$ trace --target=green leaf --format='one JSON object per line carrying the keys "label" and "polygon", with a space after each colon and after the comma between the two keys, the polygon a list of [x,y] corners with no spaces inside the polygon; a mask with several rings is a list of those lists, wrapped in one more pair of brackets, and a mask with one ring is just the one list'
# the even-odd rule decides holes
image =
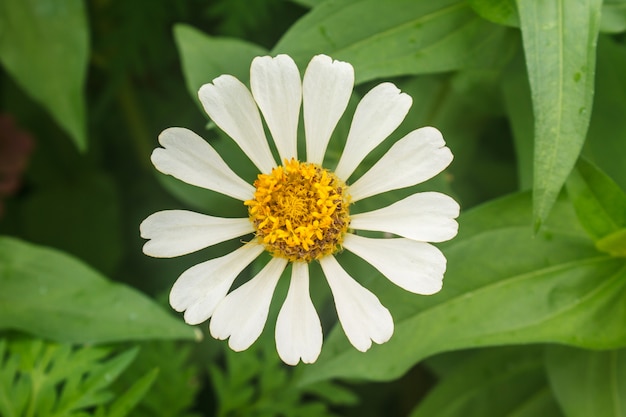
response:
{"label": "green leaf", "polygon": [[592,416],[615,417],[623,417],[626,410],[626,349],[598,352],[576,349],[559,346],[554,346],[547,350],[546,361],[549,379],[556,397],[562,409],[567,417],[587,417]]}
{"label": "green leaf", "polygon": [[3,0],[0,4],[0,61],[15,80],[33,99],[40,103],[69,134],[80,150],[85,150],[87,146],[85,111],[85,102],[83,94],[89,51],[88,29],[83,0],[58,1],[54,0]]}
{"label": "green leaf", "polygon": [[110,282],[88,266],[74,258],[56,250],[34,245],[10,237],[1,237],[0,243],[0,329],[16,329],[54,340],[81,343],[106,343],[116,341],[156,339],[194,339],[196,335],[193,328],[167,313],[151,299],[126,285]]}
{"label": "green leaf", "polygon": [[468,0],[469,3],[473,10],[482,17],[492,22],[511,27],[519,27],[519,16],[517,12],[517,8],[514,0]]}
{"label": "green leaf", "polygon": [[626,31],[626,1],[622,0],[605,0],[602,6],[602,16],[600,24],[600,31],[607,33],[620,33]]}
{"label": "green leaf", "polygon": [[[133,410],[132,417],[172,416],[181,417],[189,415],[185,412],[194,406],[194,401],[200,388],[199,370],[197,364],[204,361],[196,358],[192,361],[190,357],[191,346],[172,341],[154,341],[141,343],[139,356],[111,387],[117,395],[123,395],[135,382],[142,374],[146,377],[158,367],[158,376],[138,405]],[[164,357],[169,359],[164,361]]]}
{"label": "green leaf", "polygon": [[316,384],[304,387],[303,391],[309,394],[323,399],[327,402],[333,405],[340,405],[349,406],[358,404],[359,398],[357,395],[347,388],[331,381],[323,381]]}
{"label": "green leaf", "polygon": [[560,416],[559,408],[549,390],[543,366],[543,349],[538,347],[509,348],[487,349],[475,352],[463,361],[457,368],[438,383],[418,405],[409,417],[473,417],[496,416]]}
{"label": "green leaf", "polygon": [[211,37],[190,26],[178,23],[174,28],[174,37],[181,59],[183,72],[188,90],[198,103],[197,92],[202,85],[210,82],[215,78],[223,74],[229,74],[234,76],[244,83],[249,79],[249,71],[251,62],[254,57],[268,54],[267,50],[260,46],[237,39]]}
{"label": "green leaf", "polygon": [[108,417],[124,417],[128,415],[142,398],[143,398],[153,384],[159,372],[158,368],[156,368],[146,374],[138,380],[110,406],[109,410]]}
{"label": "green leaf", "polygon": [[307,8],[312,8],[323,2],[323,0],[291,0],[292,2],[300,5]]}
{"label": "green leaf", "polygon": [[[515,0],[468,0],[474,11],[487,20],[503,25],[513,27],[520,27],[519,16],[515,2]],[[626,1],[622,0],[603,0],[600,25],[600,32],[607,33],[620,33],[626,31]]]}
{"label": "green leaf", "polygon": [[[513,27],[520,27],[519,16],[514,0],[469,0],[472,7],[476,12],[484,18],[495,23]],[[618,33],[626,31],[626,2],[623,0],[604,0],[602,7],[599,31],[605,33]]]}
{"label": "green leaf", "polygon": [[626,257],[626,228],[623,228],[601,239],[596,242],[596,247],[601,251],[608,253],[613,256],[618,257]]}
{"label": "green leaf", "polygon": [[525,190],[531,189],[533,184],[533,157],[534,151],[533,136],[534,122],[530,90],[527,74],[520,55],[504,74],[503,81],[501,85],[506,110],[511,124],[516,154],[518,176],[520,189]]}
{"label": "green leaf", "polygon": [[225,351],[224,369],[209,363],[209,370],[219,406],[215,413],[216,416],[330,416],[336,416],[328,410],[325,403],[348,405],[355,398],[346,389],[338,388],[337,392],[330,393],[331,384],[317,384],[303,388],[296,385],[294,381],[299,369],[285,367],[276,354],[274,336],[263,334],[254,345],[245,351],[236,353],[229,350]]}
{"label": "green leaf", "polygon": [[113,397],[111,393],[103,390],[109,386],[130,364],[135,358],[138,352],[138,348],[133,348],[109,359],[105,362],[91,368],[88,374],[81,379],[81,386],[74,397],[69,402],[62,411],[61,416],[65,413],[76,409],[93,407],[108,401]]}
{"label": "green leaf", "polygon": [[622,74],[626,74],[626,46],[622,43],[618,43],[606,36],[600,36],[597,51],[597,72],[594,99],[594,109],[590,123],[587,141],[585,148],[585,155],[595,163],[622,187],[626,190],[626,165],[623,157],[626,153],[626,119],[626,77]]}
{"label": "green leaf", "polygon": [[[515,2],[515,0],[468,0],[474,11],[482,17],[492,22],[511,27],[520,27],[519,16]],[[622,0],[604,0],[602,6],[600,25],[600,32],[607,33],[620,33],[626,31],[626,1]]]}
{"label": "green leaf", "polygon": [[599,240],[626,227],[626,194],[613,180],[591,163],[581,159],[572,172],[566,183],[569,197],[573,204],[579,219],[582,224],[595,241]]}
{"label": "green leaf", "polygon": [[483,66],[500,55],[499,51],[507,49],[510,40],[507,29],[492,24],[477,16],[464,1],[448,0],[433,2],[429,0],[394,0],[383,2],[376,0],[340,0],[321,3],[291,27],[274,48],[271,54],[288,53],[303,68],[314,55],[321,53],[349,62],[356,68],[356,82],[361,83],[372,79],[402,75],[449,71],[472,66]]}
{"label": "green leaf", "polygon": [[540,0],[517,0],[532,97],[535,125],[533,207],[535,227],[539,227],[545,221],[581,150],[586,136],[592,106],[595,70],[595,56],[601,5],[601,0],[588,0],[577,2],[561,0],[547,2]]}
{"label": "green leaf", "polygon": [[132,349],[110,357],[110,349],[88,346],[77,347],[19,336],[8,341],[0,339],[0,411],[4,417],[34,416],[49,417],[83,416],[87,409],[103,406],[113,398],[112,393],[106,389],[128,366],[134,359],[138,350]]}
{"label": "green leaf", "polygon": [[388,343],[374,346],[365,354],[353,349],[338,325],[327,339],[318,362],[304,370],[303,383],[336,377],[347,377],[387,380],[400,376],[419,361],[436,353],[464,348],[511,344],[554,342],[593,348],[614,348],[626,344],[626,329],[623,324],[626,319],[626,265],[623,261],[600,254],[577,224],[577,219],[569,206],[560,202],[555,206],[554,213],[542,232],[534,237],[529,223],[532,215],[530,195],[519,194],[491,203],[463,214],[459,220],[460,234],[442,248],[449,262],[442,292],[425,298],[396,288],[371,268],[347,269],[355,278],[369,278],[362,282],[390,309],[395,321],[394,335]]}
{"label": "green leaf", "polygon": [[10,417],[14,417],[21,416],[26,407],[29,400],[30,390],[30,384],[28,380],[19,377],[22,367],[20,354],[15,354],[13,345],[7,343],[6,339],[0,339],[0,415]]}

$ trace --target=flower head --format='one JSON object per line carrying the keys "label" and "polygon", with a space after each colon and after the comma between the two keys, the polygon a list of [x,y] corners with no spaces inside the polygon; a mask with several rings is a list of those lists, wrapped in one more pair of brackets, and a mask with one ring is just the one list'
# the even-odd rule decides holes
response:
{"label": "flower head", "polygon": [[[440,132],[431,126],[415,130],[396,142],[366,173],[354,181],[349,180],[361,161],[400,125],[413,101],[391,83],[383,83],[370,90],[358,103],[341,158],[333,171],[322,165],[329,140],[349,101],[354,82],[353,66],[319,54],[311,60],[301,81],[297,66],[288,55],[273,57],[256,57],[251,64],[251,92],[237,79],[226,74],[201,87],[198,95],[211,120],[234,140],[260,172],[253,185],[236,175],[207,141],[185,128],[168,128],[158,137],[162,148],[155,149],[151,159],[158,170],[191,184],[239,199],[248,209],[248,218],[220,218],[183,210],[160,211],[150,216],[140,225],[146,255],[158,257],[178,256],[251,233],[255,237],[230,254],[195,265],[181,274],[170,292],[170,303],[175,310],[183,312],[187,324],[198,324],[210,319],[210,334],[219,339],[229,338],[229,346],[236,351],[247,349],[260,335],[266,322],[274,290],[283,271],[291,264],[291,282],[277,319],[275,336],[278,353],[287,364],[312,363],[320,356],[323,329],[309,294],[309,263],[319,261],[334,298],[338,317],[349,341],[360,351],[368,350],[373,342],[384,343],[393,335],[393,317],[374,294],[353,279],[334,257],[343,248],[364,259],[395,284],[416,294],[432,294],[440,291],[447,260],[430,242],[446,241],[457,235],[459,206],[452,198],[437,192],[417,193],[381,209],[351,215],[350,204],[381,193],[418,184],[441,172],[453,160]],[[255,277],[229,293],[236,276],[266,250],[272,258]],[[301,104],[304,122],[306,158],[298,158],[298,127]],[[273,138],[281,163],[277,164],[265,135],[259,109]],[[356,235],[357,230],[385,232],[399,237],[375,238]]]}

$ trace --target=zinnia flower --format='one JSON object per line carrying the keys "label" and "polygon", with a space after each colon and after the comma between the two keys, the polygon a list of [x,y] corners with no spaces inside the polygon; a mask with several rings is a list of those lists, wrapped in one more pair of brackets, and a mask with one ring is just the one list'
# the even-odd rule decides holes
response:
{"label": "zinnia flower", "polygon": [[[396,142],[367,172],[352,182],[351,175],[367,155],[401,124],[413,101],[391,83],[381,83],[366,94],[357,106],[343,152],[334,171],[322,166],[329,139],[349,101],[354,83],[353,66],[319,54],[311,60],[301,81],[299,70],[290,56],[256,57],[251,64],[251,93],[238,79],[225,74],[200,87],[199,98],[212,121],[233,139],[261,173],[251,185],[234,173],[208,142],[185,128],[168,128],[158,137],[162,148],[155,149],[150,159],[158,170],[190,184],[212,190],[239,200],[248,208],[248,218],[220,218],[183,210],[160,211],[150,216],[140,225],[146,255],[157,257],[176,257],[249,234],[255,235],[234,252],[191,267],[179,276],[170,293],[170,304],[190,324],[200,324],[210,318],[210,334],[217,339],[229,338],[229,346],[236,351],[245,350],[258,338],[264,327],[275,288],[283,271],[291,264],[290,288],[277,318],[275,337],[277,350],[284,363],[314,362],[320,354],[323,339],[321,324],[309,294],[309,263],[319,262],[332,292],[340,324],[350,342],[360,351],[367,351],[373,343],[385,343],[392,335],[394,326],[392,316],[375,295],[352,278],[333,256],[344,249],[361,257],[395,284],[415,294],[432,294],[440,291],[447,260],[439,249],[427,242],[443,242],[457,235],[459,206],[452,198],[437,192],[416,193],[384,208],[364,213],[350,214],[351,203],[392,190],[412,186],[433,177],[449,165],[453,157],[440,132],[432,127],[418,128]],[[272,258],[256,276],[229,293],[235,278],[265,250]],[[304,122],[306,158],[299,157],[296,143],[301,103]],[[259,108],[274,140],[282,165],[277,164],[265,135]],[[385,232],[399,237],[375,238],[356,235],[359,230]]]}

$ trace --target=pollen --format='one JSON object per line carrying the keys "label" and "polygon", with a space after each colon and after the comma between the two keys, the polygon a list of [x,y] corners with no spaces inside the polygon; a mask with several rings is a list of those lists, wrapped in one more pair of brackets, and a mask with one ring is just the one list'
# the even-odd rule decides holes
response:
{"label": "pollen", "polygon": [[300,261],[309,262],[339,251],[349,224],[349,197],[346,192],[346,186],[336,175],[316,164],[302,162],[293,159],[285,161],[285,165],[276,167],[268,174],[259,174],[254,184],[256,188],[253,199],[244,202],[248,207],[249,217],[255,228],[257,238],[264,244],[267,251],[273,256],[286,258],[293,262]]}

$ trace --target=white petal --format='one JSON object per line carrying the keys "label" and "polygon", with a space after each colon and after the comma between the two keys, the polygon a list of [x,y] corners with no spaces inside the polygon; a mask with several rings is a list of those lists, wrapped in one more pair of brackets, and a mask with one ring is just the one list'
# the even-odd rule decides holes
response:
{"label": "white petal", "polygon": [[384,192],[415,185],[433,177],[449,165],[453,157],[440,132],[432,127],[424,127],[410,133],[394,144],[384,156],[368,171],[349,188],[352,202]]}
{"label": "white petal", "polygon": [[309,281],[308,264],[295,261],[292,265],[292,275],[289,290],[285,301],[279,313],[276,325],[275,337],[278,354],[285,363],[295,366],[301,359],[303,363],[312,363],[316,361],[321,351],[323,337],[321,324],[309,294]]}
{"label": "white petal", "polygon": [[233,172],[214,149],[203,139],[192,131],[182,128],[168,128],[159,135],[159,141],[163,148],[156,148],[151,155],[151,159],[155,167],[162,173],[174,176],[178,179],[190,184],[212,190],[243,201],[251,199],[254,193],[254,187],[243,180]]}
{"label": "white petal", "polygon": [[173,257],[191,253],[209,246],[253,232],[254,228],[248,218],[220,218],[183,210],[169,210],[157,212],[151,215],[140,224],[141,238],[150,239],[143,247],[143,252],[147,255],[155,257]]}
{"label": "white petal", "polygon": [[250,84],[253,96],[263,115],[277,147],[282,162],[286,159],[297,158],[297,133],[302,95],[302,85],[298,69],[292,58],[287,55],[279,55],[274,58],[268,56],[255,58],[252,63]]}
{"label": "white petal", "polygon": [[347,180],[364,158],[368,154],[385,139],[399,126],[411,107],[412,101],[410,96],[401,92],[396,86],[390,83],[383,83],[373,88],[362,98],[357,107],[350,129],[345,147],[335,172],[340,179]]}
{"label": "white petal", "polygon": [[217,305],[226,295],[233,282],[240,272],[265,250],[262,244],[250,243],[224,256],[207,261],[194,266],[185,271],[174,284],[170,293],[170,304],[175,310],[180,312],[185,311],[184,317],[186,322],[190,324],[199,324],[208,319],[213,313]]}
{"label": "white petal", "polygon": [[333,61],[330,57],[323,55],[317,55],[310,62],[305,72],[303,83],[303,111],[306,141],[307,161],[313,163],[322,164],[327,145],[332,133],[348,104],[354,83],[354,69],[350,64],[339,61]]}
{"label": "white petal", "polygon": [[287,264],[287,260],[282,258],[272,258],[264,268],[252,279],[242,285],[226,296],[218,305],[210,322],[210,333],[214,338],[223,340],[230,337],[229,346],[235,351],[242,351],[248,348],[260,335],[266,322],[272,297],[277,283]]}
{"label": "white petal", "polygon": [[371,341],[381,344],[389,340],[393,333],[394,326],[391,314],[380,302],[376,296],[358,283],[341,267],[333,256],[326,256],[319,260],[333,295],[339,319],[346,335],[353,346],[364,353],[371,347]]}
{"label": "white petal", "polygon": [[430,242],[442,242],[453,238],[458,233],[458,223],[454,219],[458,217],[460,208],[457,202],[447,195],[435,192],[425,192],[412,195],[389,206],[377,210],[352,215],[350,221],[350,229],[388,232],[414,240]]}
{"label": "white petal", "polygon": [[251,94],[242,82],[229,75],[223,75],[213,80],[212,84],[206,84],[201,87],[198,94],[205,110],[211,119],[234,140],[251,161],[264,173],[269,173],[276,165],[265,136],[259,112]]}
{"label": "white petal", "polygon": [[443,277],[446,267],[446,257],[435,247],[427,243],[402,238],[382,239],[368,238],[350,234],[346,234],[343,243],[344,248],[354,253],[368,262],[395,284],[406,290],[414,293],[428,295],[436,293],[441,289]]}

